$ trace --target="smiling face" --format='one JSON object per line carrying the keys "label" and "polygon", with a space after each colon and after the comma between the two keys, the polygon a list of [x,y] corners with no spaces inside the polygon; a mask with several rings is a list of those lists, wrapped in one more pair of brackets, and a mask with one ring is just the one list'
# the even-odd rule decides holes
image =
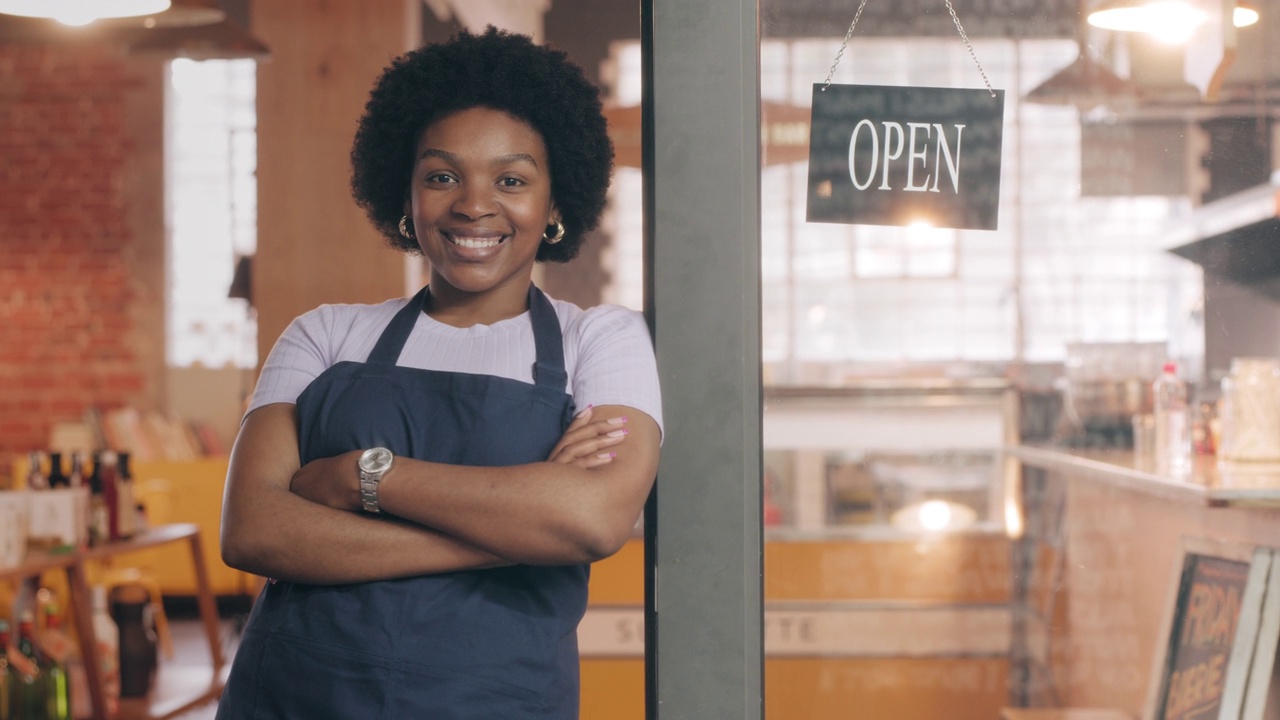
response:
{"label": "smiling face", "polygon": [[479,107],[454,112],[424,129],[416,150],[414,171],[405,208],[419,245],[431,265],[431,292],[433,303],[466,304],[493,309],[509,307],[513,314],[522,313],[535,259],[545,228],[558,218],[551,197],[551,182],[546,147],[540,134],[528,124],[502,111]]}

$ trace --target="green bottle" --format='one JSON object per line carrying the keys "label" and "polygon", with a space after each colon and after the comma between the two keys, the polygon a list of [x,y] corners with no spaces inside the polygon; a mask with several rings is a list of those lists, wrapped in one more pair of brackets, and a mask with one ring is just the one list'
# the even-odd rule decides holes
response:
{"label": "green bottle", "polygon": [[9,643],[10,629],[7,621],[0,619],[0,720],[11,720],[14,702],[13,689],[16,682],[16,670],[9,665],[8,661],[7,650]]}
{"label": "green bottle", "polygon": [[12,706],[14,719],[20,718],[24,720],[43,720],[47,717],[48,699],[44,676],[40,662],[40,655],[34,644],[34,625],[31,614],[27,611],[20,620],[17,648],[18,653],[9,658],[12,667],[16,669],[16,681],[11,691],[13,698]]}
{"label": "green bottle", "polygon": [[49,720],[73,720],[69,676],[65,658],[60,658],[56,653],[51,651],[47,641],[58,635],[65,638],[60,629],[60,619],[54,606],[46,615],[46,631],[42,639],[44,643],[42,654],[46,664],[45,679],[48,706],[46,715]]}

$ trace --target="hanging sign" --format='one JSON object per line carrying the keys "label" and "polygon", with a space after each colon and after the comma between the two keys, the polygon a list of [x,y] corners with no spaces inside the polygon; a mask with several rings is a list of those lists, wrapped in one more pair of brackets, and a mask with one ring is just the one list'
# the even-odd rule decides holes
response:
{"label": "hanging sign", "polygon": [[997,226],[1001,162],[1004,92],[996,90],[827,84],[814,83],[811,117],[807,213],[808,222],[905,226],[922,224],[939,228],[996,230]]}

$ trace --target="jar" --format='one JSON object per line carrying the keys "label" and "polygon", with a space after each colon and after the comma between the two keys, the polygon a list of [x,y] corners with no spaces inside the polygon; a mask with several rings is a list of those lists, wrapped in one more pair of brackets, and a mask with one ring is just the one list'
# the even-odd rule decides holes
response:
{"label": "jar", "polygon": [[1280,360],[1273,358],[1237,358],[1232,360],[1230,372],[1222,381],[1222,402],[1220,459],[1228,461],[1257,462],[1280,462]]}

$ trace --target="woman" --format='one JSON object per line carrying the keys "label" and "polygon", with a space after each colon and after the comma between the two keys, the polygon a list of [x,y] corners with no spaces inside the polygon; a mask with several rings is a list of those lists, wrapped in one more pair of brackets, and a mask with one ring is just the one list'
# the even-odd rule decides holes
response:
{"label": "woman", "polygon": [[272,578],[256,602],[218,711],[218,718],[575,718],[578,703],[576,627],[585,609],[588,564],[618,551],[634,527],[657,470],[660,406],[652,347],[640,314],[611,305],[586,310],[548,298],[530,283],[534,261],[569,261],[603,210],[613,158],[596,90],[565,55],[491,28],[407,53],[388,68],[373,89],[352,150],[354,196],[392,245],[430,261],[430,284],[413,298],[370,305],[323,306],[296,319],[269,354],[232,454],[224,506],[221,549],[228,565]]}

